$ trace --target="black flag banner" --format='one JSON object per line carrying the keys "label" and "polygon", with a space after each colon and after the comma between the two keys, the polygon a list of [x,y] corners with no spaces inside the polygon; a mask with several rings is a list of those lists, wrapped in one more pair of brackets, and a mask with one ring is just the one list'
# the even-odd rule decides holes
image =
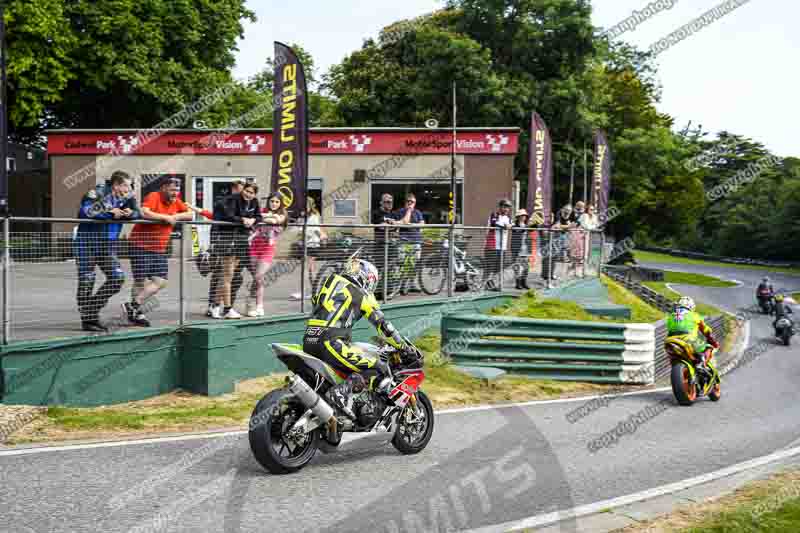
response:
{"label": "black flag banner", "polygon": [[273,113],[273,149],[271,175],[271,190],[280,193],[283,204],[291,218],[297,218],[305,209],[308,169],[308,119],[306,78],[302,64],[293,50],[282,43],[275,42],[273,99],[275,106]]}

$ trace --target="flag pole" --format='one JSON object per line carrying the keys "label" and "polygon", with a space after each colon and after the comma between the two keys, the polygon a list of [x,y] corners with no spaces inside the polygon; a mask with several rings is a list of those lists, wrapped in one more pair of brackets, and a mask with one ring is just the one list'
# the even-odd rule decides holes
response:
{"label": "flag pole", "polygon": [[455,224],[456,218],[455,214],[456,208],[456,163],[456,158],[457,116],[456,91],[456,83],[454,80],[452,86],[453,113],[452,130],[451,157],[451,181],[450,204],[450,211],[449,218],[451,224]]}
{"label": "flag pole", "polygon": [[571,161],[571,170],[570,181],[569,204],[573,205],[574,180],[574,173],[575,161],[574,156]]}
{"label": "flag pole", "polygon": [[583,169],[584,173],[583,180],[583,193],[584,203],[587,204],[589,200],[588,196],[587,171],[587,159],[586,144],[584,140],[583,155],[584,162],[583,165]]}

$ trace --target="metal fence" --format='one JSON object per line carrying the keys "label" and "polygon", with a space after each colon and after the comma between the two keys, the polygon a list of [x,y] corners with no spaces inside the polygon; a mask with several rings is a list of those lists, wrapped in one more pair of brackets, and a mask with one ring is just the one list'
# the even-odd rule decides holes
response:
{"label": "metal fence", "polygon": [[[597,276],[601,267],[604,236],[598,232],[529,229],[499,230],[485,227],[434,225],[408,227],[364,225],[260,225],[252,230],[226,222],[203,221],[181,222],[172,227],[150,221],[122,222],[48,218],[11,217],[3,220],[3,342],[84,335],[83,322],[97,319],[107,331],[140,326],[171,326],[221,319],[252,319],[307,312],[311,310],[310,297],[329,273],[339,271],[347,258],[357,250],[380,269],[381,281],[376,295],[382,302],[435,297],[448,298],[459,292],[512,291],[519,287],[545,288],[583,276]],[[157,286],[153,279],[167,280]],[[108,224],[123,224],[118,229]]]}

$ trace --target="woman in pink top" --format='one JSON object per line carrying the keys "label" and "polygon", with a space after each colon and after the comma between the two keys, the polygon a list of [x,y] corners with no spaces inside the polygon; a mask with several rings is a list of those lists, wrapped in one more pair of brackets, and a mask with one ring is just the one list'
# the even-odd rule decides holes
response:
{"label": "woman in pink top", "polygon": [[263,303],[265,276],[272,264],[276,249],[279,234],[286,228],[288,216],[278,193],[271,193],[267,200],[267,208],[263,215],[264,224],[257,226],[251,236],[250,247],[251,260],[254,270],[254,288],[251,292],[251,297],[255,295],[255,307],[248,312],[249,317],[263,317],[265,313]]}

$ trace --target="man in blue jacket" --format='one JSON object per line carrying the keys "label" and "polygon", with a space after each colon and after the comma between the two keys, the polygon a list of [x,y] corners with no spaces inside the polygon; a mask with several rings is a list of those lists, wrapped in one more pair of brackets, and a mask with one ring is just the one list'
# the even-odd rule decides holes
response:
{"label": "man in blue jacket", "polygon": [[[78,274],[77,303],[83,331],[104,332],[109,330],[99,321],[99,312],[108,303],[109,299],[120,291],[125,281],[125,275],[117,256],[117,242],[123,226],[121,223],[80,223],[78,228],[74,244]],[[82,199],[78,215],[79,219],[108,220],[131,220],[141,218],[137,203],[132,194],[130,175],[122,171],[115,171],[107,185],[98,187],[85,195]],[[93,294],[97,266],[102,271],[106,279],[103,285]]]}

